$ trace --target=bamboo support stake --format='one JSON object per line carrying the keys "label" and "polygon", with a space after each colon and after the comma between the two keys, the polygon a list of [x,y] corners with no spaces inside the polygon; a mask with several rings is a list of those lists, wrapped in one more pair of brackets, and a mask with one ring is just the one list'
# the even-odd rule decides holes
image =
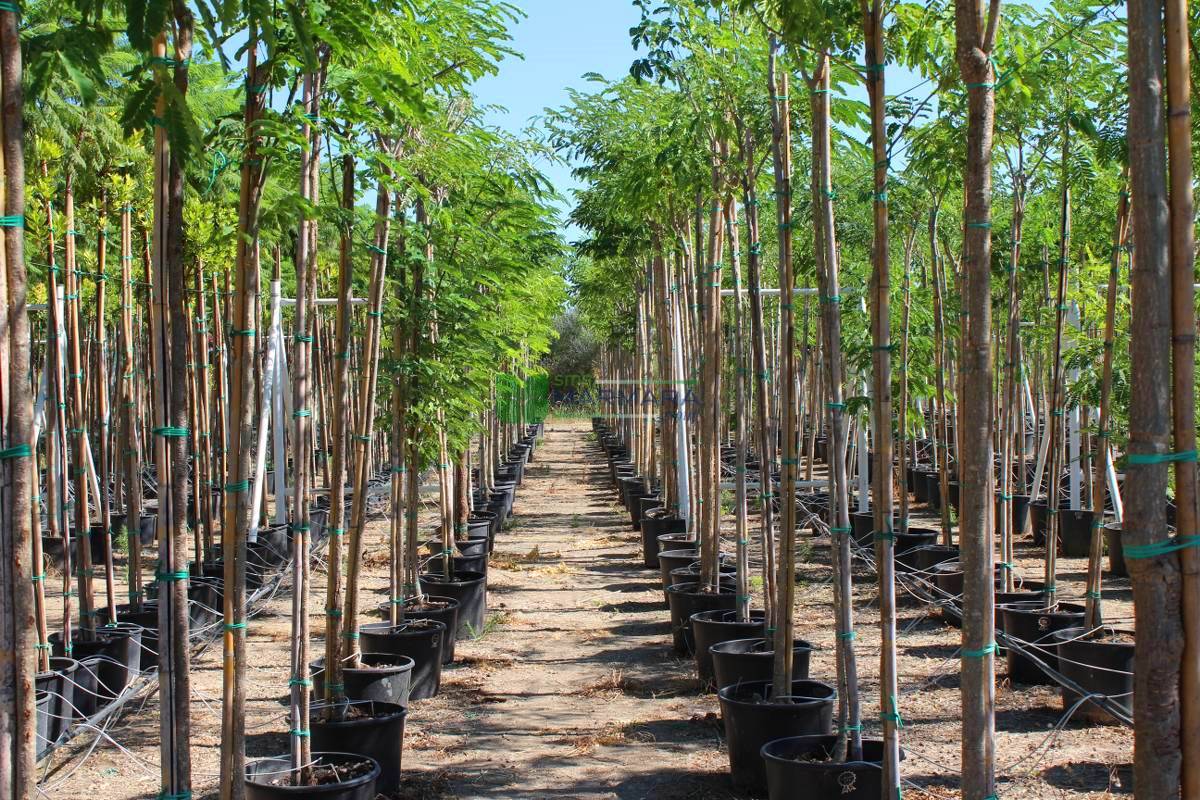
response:
{"label": "bamboo support stake", "polygon": [[[999,416],[1000,449],[999,504],[1000,516],[996,523],[1000,544],[1000,563],[1003,570],[1004,592],[1014,591],[1014,538],[1018,532],[1014,528],[1014,495],[1012,454],[1014,437],[1018,435],[1017,425],[1020,337],[1020,283],[1018,279],[1025,208],[1024,150],[1019,144],[1016,176],[1014,180],[1014,198],[1011,231],[1012,242],[1009,259],[1007,292],[1009,309],[1006,335],[1002,394]],[[1020,440],[1023,445],[1023,433]],[[1023,420],[1020,424],[1023,431]]]}
{"label": "bamboo support stake", "polygon": [[[1195,45],[1189,31],[1189,0],[1166,0],[1164,17],[1167,89],[1167,128],[1169,151],[1169,172],[1172,358],[1172,412],[1175,453],[1196,452],[1195,386],[1196,317],[1195,302],[1195,207],[1193,195],[1193,153],[1191,101],[1192,49]],[[1182,759],[1182,797],[1200,799],[1200,765],[1194,755],[1200,751],[1200,548],[1190,547],[1180,550],[1181,584],[1181,614],[1185,634],[1181,668],[1181,705],[1180,752],[1193,755]],[[1183,536],[1200,533],[1200,490],[1196,458],[1182,458],[1174,463],[1176,527]]]}
{"label": "bamboo support stake", "polygon": [[1098,434],[1095,438],[1095,455],[1092,466],[1095,474],[1091,486],[1091,502],[1093,517],[1087,574],[1084,628],[1090,631],[1102,625],[1103,617],[1101,603],[1102,568],[1104,548],[1103,521],[1105,502],[1105,484],[1104,473],[1110,453],[1111,391],[1112,386],[1116,305],[1121,263],[1128,232],[1129,202],[1127,183],[1123,180],[1119,196],[1110,263],[1109,281],[1107,286]]}
{"label": "bamboo support stake", "polygon": [[71,475],[74,485],[74,524],[77,597],[79,602],[80,634],[88,640],[94,637],[96,629],[96,609],[93,591],[93,568],[90,544],[91,517],[88,500],[87,419],[83,381],[82,331],[79,299],[80,283],[76,260],[76,237],[74,207],[74,175],[68,171],[64,193],[64,253],[65,321],[67,368],[67,418],[71,443]]}
{"label": "bamboo support stake", "polygon": [[[311,370],[315,311],[312,301],[317,274],[316,220],[303,215],[299,219],[296,247],[297,300],[293,328],[292,382],[293,400],[293,455],[294,471],[291,515],[292,529],[292,567],[293,573],[291,678],[289,682],[291,725],[290,746],[291,762],[298,784],[303,782],[301,771],[311,760],[310,737],[303,735],[310,717],[310,676],[309,669],[311,628],[309,614],[311,528],[310,497],[313,474],[313,422]],[[300,196],[315,205],[319,187],[318,175],[320,138],[316,131],[322,75],[309,73],[303,77],[302,101],[305,115],[300,170]]]}
{"label": "bamboo support stake", "polygon": [[748,252],[749,309],[755,413],[755,430],[759,458],[760,538],[763,555],[764,601],[766,628],[775,628],[775,600],[776,548],[774,528],[774,492],[775,450],[769,405],[772,381],[768,368],[762,294],[761,262],[762,248],[759,221],[759,205],[753,175],[756,165],[751,134],[747,128],[743,149],[745,159],[743,193],[748,237],[750,242]]}
{"label": "bamboo support stake", "polygon": [[781,524],[776,565],[772,689],[774,695],[790,696],[793,666],[796,503],[795,490],[797,461],[794,405],[792,398],[795,366],[794,339],[794,280],[792,256],[792,201],[791,135],[788,70],[777,69],[778,44],[772,38],[769,54],[768,77],[772,126],[772,149],[775,185],[779,250],[780,300],[782,310],[778,381],[781,414],[782,447],[780,493]]}
{"label": "bamboo support stake", "polygon": [[1060,442],[1064,431],[1063,421],[1066,408],[1065,370],[1062,361],[1067,310],[1068,272],[1071,232],[1071,190],[1068,173],[1068,159],[1071,149],[1071,126],[1063,124],[1061,168],[1061,197],[1058,264],[1055,315],[1055,332],[1053,341],[1048,438],[1050,448],[1047,472],[1046,542],[1043,591],[1047,606],[1053,607],[1058,602],[1056,585],[1058,540],[1061,529],[1059,517],[1060,508],[1061,478],[1064,452]]}
{"label": "bamboo support stake", "polygon": [[240,178],[235,290],[232,296],[229,371],[229,437],[227,445],[222,550],[224,565],[224,629],[223,714],[220,800],[241,800],[244,796],[245,753],[246,651],[246,549],[252,506],[250,494],[255,398],[256,349],[260,285],[258,237],[263,174],[257,121],[265,108],[265,76],[258,71],[258,24],[252,17],[247,44],[246,96],[243,112],[246,140]]}
{"label": "bamboo support stake", "polygon": [[206,295],[204,289],[204,264],[198,261],[195,268],[193,287],[197,311],[193,349],[194,373],[196,377],[195,428],[193,435],[194,451],[196,455],[196,475],[194,482],[196,525],[203,528],[202,551],[198,551],[197,558],[207,560],[213,552],[215,525],[213,502],[213,482],[211,411],[211,369],[209,347],[209,338],[212,330],[220,325],[219,320],[208,313]]}
{"label": "bamboo support stake", "polygon": [[[349,420],[349,404],[352,292],[352,230],[347,223],[340,232],[336,327],[336,350],[332,374],[333,412],[331,420],[331,453],[330,492],[328,568],[326,600],[325,653],[326,698],[340,706],[345,697],[342,677],[344,592],[342,575],[343,539],[347,525],[345,502],[347,427]],[[342,184],[340,201],[342,209],[349,210],[354,207],[355,193],[354,157],[347,153],[341,157]],[[326,718],[333,718],[335,705],[325,711]]]}
{"label": "bamboo support stake", "polygon": [[121,319],[120,323],[121,371],[120,379],[122,452],[126,482],[125,502],[128,556],[128,573],[129,599],[132,609],[138,612],[142,611],[142,559],[140,537],[140,522],[143,510],[142,466],[138,444],[138,425],[137,408],[138,386],[135,377],[133,310],[134,303],[132,265],[131,185],[128,175],[123,180],[123,205],[121,209]]}
{"label": "bamboo support stake", "polygon": [[96,241],[96,312],[94,332],[95,352],[93,387],[94,396],[90,405],[95,409],[99,432],[96,465],[101,492],[100,505],[97,510],[102,538],[106,596],[109,622],[118,621],[112,545],[111,509],[108,494],[111,483],[110,462],[111,445],[108,382],[106,307],[108,212],[106,194],[102,193]]}
{"label": "bamboo support stake", "polygon": [[944,279],[944,263],[937,245],[938,216],[940,201],[930,211],[928,227],[931,267],[934,290],[934,337],[936,388],[936,408],[934,412],[934,455],[939,475],[939,506],[943,545],[952,545],[952,531],[948,496],[949,466],[948,430],[946,408],[946,374],[947,366],[946,349]]}
{"label": "bamboo support stake", "polygon": [[345,610],[343,635],[347,643],[342,655],[356,665],[360,663],[358,612],[360,575],[362,559],[363,537],[366,521],[366,498],[368,486],[369,447],[374,435],[375,399],[378,380],[380,344],[382,336],[382,316],[383,286],[388,260],[388,245],[390,237],[389,212],[391,208],[391,194],[382,179],[376,189],[376,221],[371,261],[366,339],[363,348],[364,369],[361,378],[359,427],[354,437],[354,492],[347,543]]}
{"label": "bamboo support stake", "polygon": [[741,276],[741,253],[735,205],[731,201],[725,207],[725,223],[730,243],[731,265],[735,293],[733,299],[734,324],[733,329],[734,342],[735,424],[735,448],[736,456],[735,473],[736,555],[737,567],[735,608],[738,621],[749,622],[751,601],[749,579],[749,527],[746,491],[746,455],[749,444],[746,426],[746,382],[744,316]]}

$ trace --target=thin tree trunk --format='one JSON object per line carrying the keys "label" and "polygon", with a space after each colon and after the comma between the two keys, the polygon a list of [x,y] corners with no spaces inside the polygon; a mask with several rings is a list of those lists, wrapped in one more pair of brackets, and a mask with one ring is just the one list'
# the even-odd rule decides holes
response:
{"label": "thin tree trunk", "polygon": [[883,796],[900,796],[900,770],[898,686],[896,654],[895,540],[893,524],[893,462],[891,366],[889,224],[887,198],[889,164],[885,101],[885,50],[882,0],[860,0],[863,17],[866,79],[871,111],[871,137],[874,171],[873,232],[871,294],[873,360],[872,421],[874,437],[874,464],[873,509],[879,591],[881,642],[880,665],[880,718],[883,723]]}
{"label": "thin tree trunk", "polygon": [[0,668],[0,794],[16,798],[33,797],[36,785],[35,754],[35,629],[33,611],[32,575],[41,573],[42,565],[30,563],[33,508],[32,499],[36,484],[33,434],[30,333],[26,305],[27,279],[23,247],[25,200],[22,64],[19,36],[19,8],[13,7],[0,11],[0,158],[4,245],[0,252],[0,315],[4,323],[0,329],[0,498],[6,513],[0,516],[0,635],[0,650],[16,656],[2,660]]}
{"label": "thin tree trunk", "polygon": [[999,22],[1000,0],[992,0],[985,16],[982,0],[955,0],[956,59],[968,93],[967,139],[966,143],[963,278],[964,333],[960,367],[963,388],[956,431],[963,446],[958,450],[960,485],[959,540],[964,576],[961,695],[963,726],[961,749],[963,800],[983,800],[994,795],[994,584],[992,414],[993,367],[991,346],[991,170],[996,78],[990,61]]}
{"label": "thin tree trunk", "polygon": [[1171,444],[1171,386],[1169,334],[1172,313],[1169,220],[1163,86],[1164,41],[1161,2],[1130,0],[1128,11],[1129,117],[1128,132],[1133,213],[1134,266],[1132,270],[1131,393],[1140,400],[1131,404],[1126,480],[1126,504],[1122,538],[1132,580],[1137,641],[1134,668],[1134,777],[1139,798],[1166,800],[1179,797],[1182,764],[1180,679],[1183,637],[1180,564],[1169,537],[1165,512]]}

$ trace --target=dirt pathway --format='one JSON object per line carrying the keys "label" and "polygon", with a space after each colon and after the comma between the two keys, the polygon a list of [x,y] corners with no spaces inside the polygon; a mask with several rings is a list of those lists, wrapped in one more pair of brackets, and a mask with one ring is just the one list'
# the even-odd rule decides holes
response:
{"label": "dirt pathway", "polygon": [[586,423],[560,423],[549,425],[517,498],[514,527],[499,536],[488,583],[492,630],[481,640],[459,644],[466,661],[444,674],[442,696],[413,706],[405,756],[406,772],[425,771],[410,778],[411,797],[452,796],[463,798],[728,798],[714,697],[698,693],[692,662],[671,656],[669,626],[657,573],[641,568],[640,539],[608,487],[602,455],[586,434]]}

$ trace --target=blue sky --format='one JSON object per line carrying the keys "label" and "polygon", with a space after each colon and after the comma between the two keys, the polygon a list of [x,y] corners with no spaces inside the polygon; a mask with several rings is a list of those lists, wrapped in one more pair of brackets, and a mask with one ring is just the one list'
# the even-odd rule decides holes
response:
{"label": "blue sky", "polygon": [[[514,26],[512,48],[524,55],[524,59],[509,58],[502,63],[499,74],[479,81],[473,88],[479,103],[504,107],[487,113],[485,122],[518,133],[546,108],[560,106],[567,102],[567,88],[587,89],[589,83],[580,76],[594,71],[610,79],[626,75],[635,56],[629,37],[629,29],[639,20],[638,12],[629,0],[515,0],[515,4],[524,10],[528,16]],[[569,167],[561,164],[543,164],[543,170],[570,203],[570,188],[578,185],[571,176]]]}
{"label": "blue sky", "polygon": [[[525,58],[510,57],[501,63],[498,75],[483,79],[473,87],[478,103],[500,107],[487,112],[485,122],[518,134],[547,108],[565,104],[569,87],[587,91],[594,87],[581,77],[592,71],[610,79],[624,77],[636,55],[630,43],[629,29],[638,22],[639,13],[630,0],[510,0],[527,15],[512,27],[512,47]],[[888,68],[887,87],[890,94],[900,94],[920,85],[911,96],[922,100],[931,88],[906,69],[892,65]],[[541,167],[565,200],[564,217],[572,202],[570,190],[580,184],[571,177],[569,165],[548,162]],[[866,102],[866,90],[860,85],[846,88],[849,97]],[[1044,8],[1049,0],[1030,0],[1035,8]],[[578,235],[578,229],[566,229],[568,241]],[[904,163],[901,155],[893,163]]]}

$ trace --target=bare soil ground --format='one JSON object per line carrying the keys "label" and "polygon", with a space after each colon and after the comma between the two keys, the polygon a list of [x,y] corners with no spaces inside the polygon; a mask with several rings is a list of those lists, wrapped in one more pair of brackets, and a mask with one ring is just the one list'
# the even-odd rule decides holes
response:
{"label": "bare soil ground", "polygon": [[[658,573],[641,568],[640,539],[607,484],[604,463],[584,421],[551,421],[517,497],[515,525],[500,535],[489,573],[489,620],[483,638],[458,643],[458,661],[444,670],[441,695],[411,706],[404,750],[405,800],[449,798],[653,798],[657,800],[719,800],[733,797],[715,696],[699,691],[692,662],[674,657]],[[1097,798],[1128,792],[1133,735],[1126,727],[1061,722],[1063,704],[1056,689],[1008,685],[1002,660],[997,664],[997,758],[1002,798]],[[906,798],[958,798],[959,727],[958,632],[913,600],[902,601],[898,621]],[[124,715],[99,736],[81,735],[50,763],[44,796],[64,800],[119,800],[154,797],[158,791],[158,711],[153,694],[138,712]],[[287,748],[284,699],[287,694],[290,587],[286,582],[251,622],[247,751],[251,757],[283,753]],[[797,636],[813,642],[812,676],[830,681],[834,677],[831,588],[827,541],[813,540],[798,575]],[[193,768],[196,798],[215,797],[217,748],[220,740],[220,649],[214,645],[193,663]],[[878,731],[878,615],[874,604],[873,573],[860,564],[855,579],[857,646],[867,736]],[[387,599],[386,521],[369,525],[364,609]],[[1062,559],[1059,583],[1067,597],[1082,596],[1083,563]],[[1127,582],[1112,582],[1106,590],[1109,617],[1131,617]],[[1026,576],[1038,577],[1037,555],[1029,548],[1019,562]]]}

